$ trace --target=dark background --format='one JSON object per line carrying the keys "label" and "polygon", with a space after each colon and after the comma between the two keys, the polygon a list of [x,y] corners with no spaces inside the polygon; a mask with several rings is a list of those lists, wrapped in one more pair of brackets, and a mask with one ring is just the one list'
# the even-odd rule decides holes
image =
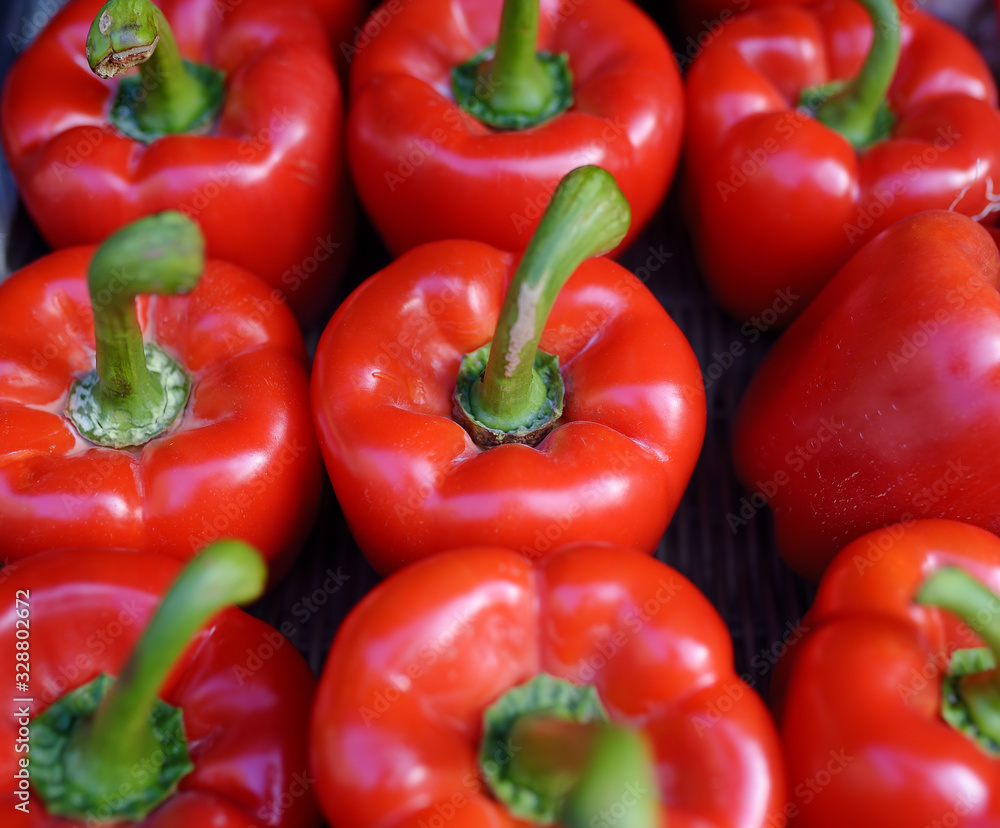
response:
{"label": "dark background", "polygon": [[[634,271],[644,264],[652,248],[668,253],[666,264],[650,276],[648,284],[690,341],[705,373],[714,364],[725,367],[720,376],[707,375],[708,422],[704,448],[682,502],[657,551],[657,557],[678,569],[702,589],[725,619],[733,637],[737,671],[766,696],[771,667],[785,639],[802,618],[813,592],[810,586],[793,575],[777,557],[769,511],[763,510],[734,532],[727,523],[726,514],[739,512],[741,498],[748,496],[732,474],[730,459],[731,429],[735,407],[775,335],[772,331],[755,340],[741,332],[741,326],[715,307],[699,277],[682,223],[676,188],[621,262]],[[352,541],[331,488],[327,482],[320,518],[298,563],[278,587],[250,610],[286,632],[318,674],[341,619],[378,580]],[[0,171],[0,234],[6,261],[3,276],[48,250],[19,204],[5,164]],[[956,24],[974,39],[997,73],[997,21],[991,0],[928,0],[920,5]],[[21,38],[32,33],[39,15],[52,16],[59,0],[0,0],[0,76],[15,58]],[[362,218],[354,258],[339,299],[390,260],[370,224]],[[641,3],[666,32],[677,55],[683,56],[691,45],[679,32],[672,4],[647,2]],[[732,361],[718,358],[738,343],[746,351]],[[336,589],[330,573],[350,576]],[[314,346],[319,329],[307,332]]]}

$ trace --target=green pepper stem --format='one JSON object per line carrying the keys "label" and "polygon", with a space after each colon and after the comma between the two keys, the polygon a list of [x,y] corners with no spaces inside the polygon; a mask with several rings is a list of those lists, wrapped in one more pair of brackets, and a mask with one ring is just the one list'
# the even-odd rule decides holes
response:
{"label": "green pepper stem", "polygon": [[860,73],[843,90],[832,96],[821,105],[816,114],[818,120],[840,133],[855,147],[862,148],[878,140],[882,131],[887,94],[894,77],[900,54],[900,27],[899,13],[894,0],[858,0],[871,16],[873,24],[873,44]]}
{"label": "green pepper stem", "polygon": [[975,631],[996,656],[1000,656],[1000,598],[987,587],[957,567],[943,567],[935,572],[925,581],[916,597],[918,603],[934,606],[947,610],[961,618]]}
{"label": "green pepper stem", "polygon": [[[1000,598],[986,586],[957,567],[943,567],[932,574],[924,583],[916,597],[918,603],[942,608],[958,616],[976,632],[992,652],[996,663],[1000,664]],[[961,682],[960,691],[972,718],[981,733],[1000,745],[1000,669],[994,669],[991,675],[971,675]]]}
{"label": "green pepper stem", "polygon": [[485,99],[496,112],[530,114],[544,109],[555,90],[551,76],[543,69],[537,55],[537,42],[539,23],[539,0],[504,0],[495,54],[492,60],[481,66],[480,75]]}
{"label": "green pepper stem", "polygon": [[610,251],[623,240],[630,222],[630,207],[609,172],[591,165],[573,170],[560,182],[508,288],[495,332],[483,381],[473,384],[470,395],[473,416],[491,428],[511,431],[531,423],[545,395],[544,384],[532,366],[549,315],[561,288],[584,260]]}
{"label": "green pepper stem", "polygon": [[138,65],[144,94],[138,97],[135,104],[135,117],[141,127],[151,134],[165,134],[185,132],[204,119],[206,111],[217,106],[216,93],[186,65],[181,56],[171,29],[163,13],[149,0],[108,0],[92,24],[87,38],[86,53],[91,70],[103,78],[112,78]]}
{"label": "green pepper stem", "polygon": [[[94,314],[96,353],[96,373],[77,382],[68,406],[68,414],[84,436],[102,445],[117,447],[142,444],[168,428],[186,403],[189,380],[181,368],[154,345],[144,345],[135,307],[135,296],[148,293],[171,294],[189,291],[196,283],[204,267],[204,240],[197,225],[177,211],[168,211],[130,224],[107,239],[94,256],[87,275]],[[155,372],[146,364],[149,357]]]}
{"label": "green pepper stem", "polygon": [[96,794],[104,792],[115,796],[124,782],[131,781],[133,769],[153,756],[160,747],[150,723],[150,718],[160,687],[193,636],[211,617],[227,606],[252,601],[262,594],[267,575],[266,565],[257,551],[241,541],[227,540],[212,544],[186,566],[161,603],[116,682],[91,720],[76,729],[65,755],[66,780],[70,783]]}
{"label": "green pepper stem", "polygon": [[539,20],[539,0],[504,0],[496,45],[486,49],[452,70],[452,92],[460,106],[481,121],[497,129],[517,130],[536,125],[556,116],[573,104],[573,80],[566,55],[537,51]]}
{"label": "green pepper stem", "polygon": [[608,725],[601,721],[577,722],[543,713],[527,713],[518,717],[511,728],[509,739],[512,750],[509,779],[516,784],[545,788],[553,799],[562,799],[575,787],[588,761],[588,757],[598,732]]}
{"label": "green pepper stem", "polygon": [[659,807],[652,755],[645,738],[637,731],[597,721],[575,722],[543,713],[528,713],[519,717],[512,726],[509,739],[512,750],[510,781],[537,790],[544,790],[547,797],[563,801],[558,823],[566,828],[588,828],[612,813],[620,828],[651,828],[658,825]]}
{"label": "green pepper stem", "polygon": [[160,392],[151,381],[145,362],[143,340],[135,307],[135,297],[140,294],[171,294],[187,292],[194,287],[204,268],[204,241],[196,224],[179,212],[169,211],[133,223],[107,239],[94,256],[88,272],[88,283],[94,314],[97,369],[100,381],[94,393],[108,406],[147,407],[146,398]]}

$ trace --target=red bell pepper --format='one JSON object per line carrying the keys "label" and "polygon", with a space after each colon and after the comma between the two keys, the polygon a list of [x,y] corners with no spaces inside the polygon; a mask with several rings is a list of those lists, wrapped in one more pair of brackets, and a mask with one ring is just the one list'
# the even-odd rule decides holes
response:
{"label": "red bell pepper", "polygon": [[[267,570],[254,550],[236,541],[215,543],[183,569],[177,559],[106,549],[48,551],[12,567],[1,588],[0,639],[14,669],[0,728],[0,770],[6,781],[0,798],[8,825],[54,828],[115,823],[147,828],[312,828],[320,823],[307,763],[307,719],[315,681],[302,656],[274,628],[230,606],[259,596]],[[248,670],[248,654],[267,653]]]}
{"label": "red bell pepper", "polygon": [[[55,252],[17,272],[0,287],[0,457],[0,554],[12,561],[51,548],[74,546],[128,547],[188,558],[219,535],[241,537],[261,549],[277,579],[297,552],[318,510],[322,471],[309,411],[305,347],[294,317],[261,281],[231,264],[203,260],[201,238],[196,225],[177,213],[166,213],[128,226],[99,248],[81,247]],[[188,295],[139,296],[149,292],[175,293],[190,290]]]}
{"label": "red bell pepper", "polygon": [[[734,674],[729,633],[708,601],[691,583],[665,564],[633,551],[585,544],[534,563],[510,551],[484,548],[460,550],[420,562],[383,582],[358,605],[340,628],[321,677],[311,722],[311,764],[322,809],[339,828],[450,826],[471,828],[552,824],[598,828],[637,826],[762,828],[781,812],[786,781],[772,721],[760,699]],[[604,716],[617,726],[610,738],[635,748],[610,758],[594,744],[610,734]],[[589,774],[587,765],[609,762],[611,775]],[[649,769],[642,759],[641,741],[649,744],[655,766]]]}
{"label": "red bell pepper", "polygon": [[805,622],[810,631],[779,663],[774,686],[792,793],[786,814],[797,828],[857,828],[949,826],[991,828],[1000,822],[1000,673],[995,668],[1000,642],[1000,540],[981,529],[950,521],[930,520],[890,526],[860,538],[843,549],[827,570]]}
{"label": "red bell pepper", "polygon": [[965,216],[935,210],[903,220],[870,242],[852,259],[772,349],[741,402],[735,425],[734,452],[737,475],[753,492],[744,503],[745,510],[728,518],[735,531],[766,503],[773,509],[779,551],[793,569],[815,581],[838,549],[860,535],[884,525],[916,517],[954,518],[1000,532],[1000,479],[993,459],[1000,446],[996,425],[1000,410],[995,378],[1000,374],[1000,302],[997,292],[1000,264],[997,248],[989,233]]}
{"label": "red bell pepper", "polygon": [[[634,224],[623,244],[628,244],[646,223],[663,198],[675,170],[682,135],[683,99],[679,73],[664,36],[639,8],[627,0],[505,0],[489,0],[426,0],[418,3],[388,0],[375,13],[392,19],[352,64],[347,138],[351,172],[365,209],[388,246],[396,255],[427,241],[458,238],[479,240],[508,251],[524,250],[558,181],[573,168],[590,164],[606,168],[615,178],[633,208]],[[483,49],[498,40],[495,61]]]}
{"label": "red bell pepper", "polygon": [[573,542],[599,540],[654,551],[691,475],[705,432],[705,398],[698,363],[687,341],[652,294],[631,274],[609,260],[580,261],[618,244],[628,224],[628,208],[607,172],[594,167],[572,172],[560,186],[526,254],[520,259],[477,242],[432,243],[414,250],[362,284],[338,310],[319,342],[312,379],[313,412],[327,468],[353,535],[375,569],[387,573],[417,558],[458,545],[499,544],[538,556]]}
{"label": "red bell pepper", "polygon": [[994,182],[1000,180],[1000,118],[994,81],[983,59],[960,32],[919,10],[899,14],[891,0],[829,0],[810,8],[780,6],[743,15],[724,28],[692,65],[686,80],[687,103],[686,163],[689,225],[700,266],[720,304],[734,316],[747,319],[773,308],[780,290],[799,297],[778,322],[788,324],[860,246],[899,219],[927,209],[954,209],[971,216],[984,217],[993,209]]}
{"label": "red bell pepper", "polygon": [[[259,0],[242,0],[221,16],[210,0],[162,0],[162,15],[149,1],[115,0],[103,8],[98,0],[71,0],[19,58],[6,78],[2,107],[2,144],[26,207],[46,240],[55,247],[98,242],[132,220],[173,207],[198,221],[206,235],[209,255],[241,265],[274,286],[303,321],[316,321],[331,300],[352,239],[346,175],[341,158],[341,95],[328,44],[310,11]],[[137,74],[119,81],[104,80],[145,58]]]}

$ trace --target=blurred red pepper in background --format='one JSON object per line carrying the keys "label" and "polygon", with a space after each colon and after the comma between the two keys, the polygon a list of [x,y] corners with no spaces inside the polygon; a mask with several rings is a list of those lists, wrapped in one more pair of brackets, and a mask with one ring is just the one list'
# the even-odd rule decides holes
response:
{"label": "blurred red pepper in background", "polygon": [[[426,0],[418,3],[388,0],[373,13],[392,19],[352,63],[347,138],[351,170],[357,191],[374,225],[394,255],[435,239],[475,239],[509,251],[524,250],[559,180],[572,169],[586,165],[602,166],[613,175],[632,207],[634,221],[623,247],[635,237],[658,207],[672,179],[679,154],[683,128],[683,95],[679,72],[663,33],[637,6],[627,0],[583,0],[567,4],[559,0],[506,0],[501,20],[501,0]],[[499,38],[496,60],[484,61],[482,51]]]}
{"label": "blurred red pepper in background", "polygon": [[1000,116],[993,76],[974,46],[957,30],[919,10],[899,14],[891,0],[827,0],[812,7],[780,6],[749,12],[725,26],[696,59],[687,74],[686,193],[689,205],[688,222],[700,267],[720,305],[737,318],[749,318],[771,307],[780,289],[800,297],[779,324],[789,323],[861,245],[901,218],[927,209],[953,209],[971,216],[987,217],[994,207],[1000,160]]}

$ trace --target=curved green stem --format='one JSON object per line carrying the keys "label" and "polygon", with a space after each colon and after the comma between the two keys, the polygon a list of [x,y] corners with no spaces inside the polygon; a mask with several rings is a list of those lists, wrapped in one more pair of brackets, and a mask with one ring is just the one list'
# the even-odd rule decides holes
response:
{"label": "curved green stem", "polygon": [[[169,795],[181,777],[191,769],[180,711],[165,704],[156,697],[163,683],[197,631],[222,608],[254,600],[262,594],[267,576],[267,566],[258,552],[241,541],[229,540],[212,544],[186,566],[157,609],[116,683],[100,679],[63,697],[31,724],[34,779],[50,812],[81,819],[111,807],[110,820],[141,819]],[[143,776],[135,770],[153,767],[157,772]]]}
{"label": "curved green stem", "polygon": [[992,654],[991,662],[994,666],[991,672],[971,672],[961,677],[957,684],[957,691],[964,708],[962,712],[972,726],[971,736],[978,739],[982,736],[995,753],[1000,747],[1000,671],[994,667],[1000,661],[1000,598],[986,586],[956,567],[946,567],[937,571],[927,579],[916,597],[918,603],[934,606],[950,611],[967,623],[983,640]]}
{"label": "curved green stem", "polygon": [[140,294],[173,294],[191,290],[204,268],[204,240],[197,225],[177,211],[170,211],[135,222],[109,237],[96,253],[89,268],[88,281],[94,313],[96,349],[96,371],[74,384],[67,412],[80,432],[97,444],[114,447],[140,445],[167,429],[186,404],[189,381],[181,368],[155,345],[144,345],[135,307],[135,297]]}
{"label": "curved green stem", "polygon": [[242,541],[217,541],[188,564],[163,600],[114,686],[101,705],[92,722],[78,729],[67,750],[66,759],[70,777],[94,790],[115,790],[132,767],[156,747],[148,725],[149,716],[160,687],[196,632],[213,616],[227,606],[249,602],[261,596],[267,577],[267,568],[259,553]]}
{"label": "curved green stem", "polygon": [[887,106],[886,98],[898,64],[900,52],[900,23],[898,10],[894,0],[859,0],[873,19],[873,44],[864,64],[857,77],[843,88],[826,98],[816,111],[816,118],[841,134],[857,148],[863,148],[888,135],[891,119]]}
{"label": "curved green stem", "polygon": [[88,282],[94,314],[97,371],[101,379],[94,394],[110,406],[126,402],[141,404],[145,395],[157,394],[157,390],[150,379],[143,356],[142,337],[135,308],[135,297],[141,294],[172,294],[186,292],[194,287],[204,267],[204,242],[198,226],[179,212],[171,211],[144,219],[127,226],[109,238],[97,251],[88,270]]}
{"label": "curved green stem", "polygon": [[549,315],[560,290],[584,259],[611,251],[626,235],[630,220],[630,207],[609,172],[597,167],[583,167],[572,171],[560,182],[507,290],[483,375],[471,384],[469,396],[472,417],[489,428],[501,431],[512,431],[532,425],[547,394],[545,383],[534,365],[539,343]]}
{"label": "curved green stem", "polygon": [[565,57],[538,52],[539,0],[504,0],[498,38],[494,50],[476,56],[453,70],[453,89],[460,104],[478,118],[498,128],[519,129],[547,120],[570,106],[572,102],[572,80]]}
{"label": "curved green stem", "polygon": [[182,59],[169,24],[161,11],[149,0],[108,0],[92,24],[87,38],[86,53],[91,70],[103,78],[111,78],[139,65],[140,78],[138,83],[123,87],[124,99],[120,96],[112,111],[114,124],[128,135],[147,141],[163,135],[197,130],[212,122],[221,104],[222,75],[211,68],[188,63]]}

